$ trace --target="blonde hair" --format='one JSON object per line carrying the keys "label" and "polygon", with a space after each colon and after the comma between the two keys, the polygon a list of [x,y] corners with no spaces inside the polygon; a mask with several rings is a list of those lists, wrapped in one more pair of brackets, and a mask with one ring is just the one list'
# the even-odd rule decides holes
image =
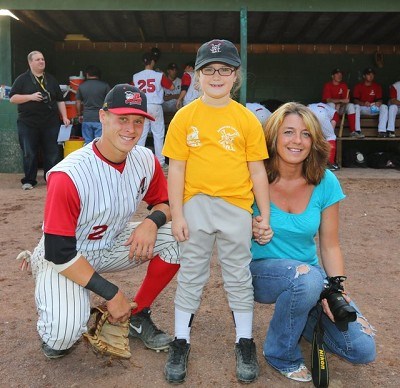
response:
{"label": "blonde hair", "polygon": [[37,54],[41,54],[43,57],[43,54],[39,51],[33,51],[29,53],[27,57],[28,62],[31,62],[32,61],[32,57]]}
{"label": "blonde hair", "polygon": [[291,114],[297,114],[303,121],[307,130],[309,131],[312,145],[309,155],[303,162],[303,176],[307,183],[315,185],[319,184],[325,173],[325,169],[327,164],[330,149],[330,145],[324,138],[319,121],[313,112],[305,106],[299,103],[293,102],[288,102],[277,109],[268,119],[264,131],[269,157],[265,162],[269,183],[273,182],[280,177],[278,165],[277,141],[279,130],[285,118]]}
{"label": "blonde hair", "polygon": [[[239,68],[235,68],[236,78],[236,79],[230,92],[230,94],[231,98],[232,98],[236,97],[237,93],[241,86],[243,78],[241,67],[237,67]],[[200,90],[199,81],[200,73],[201,69],[195,71],[194,80],[195,84],[194,85],[197,90]],[[203,93],[202,90],[201,93]]]}

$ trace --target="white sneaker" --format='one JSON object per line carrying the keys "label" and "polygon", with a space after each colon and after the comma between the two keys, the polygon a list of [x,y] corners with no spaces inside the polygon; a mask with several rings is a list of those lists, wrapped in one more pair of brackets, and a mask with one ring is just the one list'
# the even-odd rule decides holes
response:
{"label": "white sneaker", "polygon": [[29,183],[24,183],[22,186],[22,190],[29,190],[33,189],[33,185]]}

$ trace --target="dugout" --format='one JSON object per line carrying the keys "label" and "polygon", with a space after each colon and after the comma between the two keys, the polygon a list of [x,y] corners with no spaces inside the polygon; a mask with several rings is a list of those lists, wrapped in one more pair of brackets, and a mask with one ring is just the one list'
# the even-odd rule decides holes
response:
{"label": "dugout", "polygon": [[[42,51],[46,59],[46,70],[56,76],[60,84],[67,84],[69,76],[76,75],[89,64],[96,64],[102,69],[103,79],[112,84],[131,81],[132,74],[142,69],[141,55],[155,46],[162,52],[157,66],[163,70],[170,61],[181,64],[194,59],[198,47],[204,42],[213,38],[231,39],[240,48],[246,78],[239,97],[241,101],[258,101],[268,99],[293,100],[305,103],[320,101],[323,84],[330,79],[330,71],[338,66],[347,71],[343,78],[351,87],[361,79],[362,70],[366,67],[375,67],[376,79],[382,86],[387,100],[389,85],[400,79],[400,3],[396,0],[352,2],[341,0],[329,3],[317,0],[225,1],[170,1],[168,5],[160,0],[127,2],[106,0],[78,0],[44,2],[39,0],[0,0],[0,8],[11,10],[20,20],[0,15],[0,84],[10,85],[18,75],[27,69],[26,54],[33,50]],[[22,167],[16,129],[16,107],[5,100],[0,100],[0,172],[22,172]]]}

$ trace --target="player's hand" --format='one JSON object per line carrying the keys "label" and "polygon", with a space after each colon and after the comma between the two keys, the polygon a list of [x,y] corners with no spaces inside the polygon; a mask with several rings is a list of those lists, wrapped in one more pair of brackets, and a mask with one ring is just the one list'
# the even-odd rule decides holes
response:
{"label": "player's hand", "polygon": [[70,125],[70,120],[66,117],[64,117],[63,120],[64,125],[66,126]]}
{"label": "player's hand", "polygon": [[172,233],[177,242],[183,242],[189,239],[189,231],[187,223],[184,217],[180,217],[175,217],[172,222],[171,225]]}
{"label": "player's hand", "polygon": [[18,265],[19,270],[29,272],[27,273],[31,273],[31,258],[32,254],[30,251],[26,250],[24,251],[22,251],[16,258],[16,260],[20,261],[19,266]]}
{"label": "player's hand", "polygon": [[124,245],[126,246],[130,245],[129,256],[129,260],[134,260],[139,263],[149,260],[153,258],[153,252],[157,236],[158,229],[156,225],[153,221],[149,219],[145,219],[142,223],[137,226],[130,236],[127,241]]}
{"label": "player's hand", "polygon": [[123,322],[130,318],[131,312],[131,303],[120,290],[119,290],[115,296],[110,300],[106,302],[107,309],[110,314],[109,318],[110,323]]}
{"label": "player's hand", "polygon": [[176,104],[176,108],[178,111],[181,107],[182,109],[183,103],[183,101],[182,100],[178,98]]}
{"label": "player's hand", "polygon": [[31,94],[31,101],[34,101],[39,102],[43,100],[43,97],[41,93],[40,92],[36,92],[36,93]]}

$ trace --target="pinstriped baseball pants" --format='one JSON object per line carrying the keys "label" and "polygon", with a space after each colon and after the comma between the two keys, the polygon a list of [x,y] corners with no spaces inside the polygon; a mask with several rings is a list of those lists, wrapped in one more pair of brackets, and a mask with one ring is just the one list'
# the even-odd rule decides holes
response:
{"label": "pinstriped baseball pants", "polygon": [[[87,324],[90,314],[90,295],[89,291],[56,272],[51,263],[44,259],[44,238],[42,237],[32,256],[32,270],[36,279],[35,298],[38,314],[37,330],[42,340],[52,348],[57,350],[68,349],[87,331]],[[129,246],[123,245],[139,223],[128,223],[126,228],[116,239],[112,249],[93,252],[88,252],[86,257],[92,266],[100,273],[122,271],[141,265],[129,260]],[[179,263],[179,250],[178,245],[171,233],[171,224],[169,223],[159,229],[153,255],[159,255],[163,260],[174,264]]]}

